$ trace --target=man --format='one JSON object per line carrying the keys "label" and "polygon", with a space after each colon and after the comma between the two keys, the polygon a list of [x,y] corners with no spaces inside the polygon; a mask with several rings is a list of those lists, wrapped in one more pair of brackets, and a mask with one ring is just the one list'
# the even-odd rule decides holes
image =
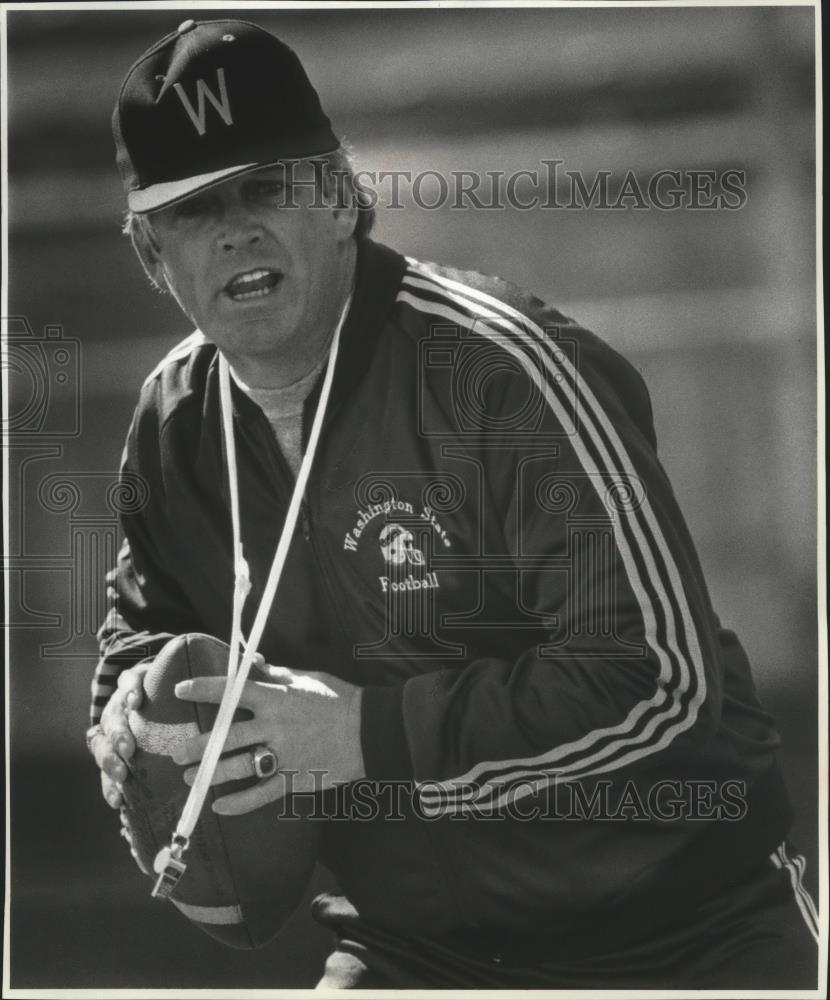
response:
{"label": "man", "polygon": [[[313,915],[337,934],[321,985],[365,987],[723,988],[784,987],[815,982],[815,912],[785,841],[792,814],[775,760],[778,741],[772,721],[758,704],[743,648],[713,612],[693,547],[657,456],[648,394],[637,372],[603,342],[530,295],[502,281],[408,260],[368,239],[371,217],[315,93],[294,53],[265,32],[239,21],[185,22],[133,65],[119,96],[113,124],[135,248],[152,282],[173,294],[198,331],[166,357],[146,380],[125,449],[123,471],[143,476],[150,489],[147,507],[124,518],[126,542],[110,582],[115,603],[102,631],[89,741],[109,804],[118,809],[132,741],[123,707],[139,705],[146,666],[174,635],[198,631],[230,639],[237,540],[251,567],[246,633],[260,600],[297,477],[311,469],[280,586],[261,641],[260,682],[245,686],[251,720],[231,726],[216,781],[256,776],[256,750],[275,755],[280,772],[213,804],[218,813],[245,813],[292,790],[333,796],[354,819],[327,823],[320,852],[345,894],[316,899]],[[219,702],[224,682],[202,677],[177,690],[180,698]],[[190,740],[174,757],[191,783],[207,737]],[[222,432],[221,373],[228,364],[233,428]],[[384,807],[357,815],[368,794]]]}

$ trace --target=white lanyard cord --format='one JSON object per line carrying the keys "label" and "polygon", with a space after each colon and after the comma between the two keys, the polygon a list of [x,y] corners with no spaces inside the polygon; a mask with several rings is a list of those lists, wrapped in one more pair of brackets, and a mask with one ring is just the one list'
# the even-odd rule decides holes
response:
{"label": "white lanyard cord", "polygon": [[272,606],[295,529],[328,403],[338,351],[340,334],[351,303],[351,293],[341,313],[331,344],[326,372],[310,433],[265,589],[240,663],[239,656],[242,606],[250,586],[247,564],[243,558],[241,541],[236,456],[231,409],[229,370],[224,356],[220,356],[220,394],[230,490],[235,570],[234,602],[227,682],[212,731],[170,846],[159,851],[154,862],[155,871],[161,875],[153,895],[168,895],[172,886],[158,891],[171,857],[177,859],[178,877],[183,869],[179,860],[199,819],[220,756]]}
{"label": "white lanyard cord", "polygon": [[229,484],[233,543],[234,587],[232,621],[229,655],[227,669],[228,687],[237,670],[240,644],[244,642],[241,626],[241,617],[244,603],[251,586],[249,568],[242,551],[237,467],[230,387],[229,366],[226,357],[220,354],[219,363],[220,396],[223,434],[225,445]]}

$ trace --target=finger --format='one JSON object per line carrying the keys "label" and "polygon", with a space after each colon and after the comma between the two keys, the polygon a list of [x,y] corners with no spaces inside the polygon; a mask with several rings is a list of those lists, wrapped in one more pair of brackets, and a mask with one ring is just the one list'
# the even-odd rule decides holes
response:
{"label": "finger", "polygon": [[296,671],[283,666],[266,665],[260,673],[271,686],[281,686],[285,691],[309,693],[331,698],[337,697],[337,693],[331,686],[332,676],[319,671]]}
{"label": "finger", "polygon": [[277,683],[288,684],[290,672],[287,668],[270,666],[259,653],[252,666],[251,677],[255,680],[271,683]]}
{"label": "finger", "polygon": [[[258,652],[255,652],[251,660],[250,673],[255,676],[260,676],[266,666],[265,659],[262,653]],[[240,664],[242,658],[240,656]]]}
{"label": "finger", "polygon": [[93,756],[97,765],[106,776],[113,781],[124,781],[127,775],[126,766],[114,750],[108,738],[104,733],[97,734],[92,743]]}
{"label": "finger", "polygon": [[259,672],[261,677],[266,681],[273,684],[280,684],[290,686],[294,681],[296,675],[291,669],[286,667],[264,663]]}
{"label": "finger", "polygon": [[[231,726],[223,748],[223,752],[254,745],[262,741],[263,736],[260,724],[255,719],[243,722],[235,723]],[[201,760],[210,737],[210,733],[205,733],[187,740],[175,748],[171,756],[175,763],[181,765],[194,764]]]}
{"label": "finger", "polygon": [[113,712],[105,717],[102,714],[102,726],[106,737],[112,751],[123,759],[131,758],[136,750],[134,737],[129,727],[128,718],[125,714]]}
{"label": "finger", "polygon": [[143,874],[154,878],[154,872],[144,863],[142,861],[134,847],[130,846],[130,852],[137,865]]}
{"label": "finger", "polygon": [[309,693],[328,698],[338,698],[337,693],[325,679],[331,680],[331,676],[318,672],[307,672],[309,673],[294,674],[290,687],[290,691]]}
{"label": "finger", "polygon": [[120,809],[120,815],[121,827],[120,834],[132,848],[133,842],[129,826],[128,816],[126,810],[123,805]]}
{"label": "finger", "polygon": [[114,809],[119,809],[123,803],[123,797],[116,783],[110,776],[103,771],[101,773],[101,783],[102,793],[107,804]]}
{"label": "finger", "polygon": [[124,671],[118,676],[117,686],[122,695],[123,701],[127,708],[137,709],[144,700],[143,679],[147,669],[136,667]]}
{"label": "finger", "polygon": [[[175,695],[181,699],[201,703],[219,704],[222,700],[227,682],[226,677],[216,677],[204,676],[181,681],[175,685]],[[247,710],[255,711],[260,699],[258,695],[260,685],[252,681],[245,681],[238,704]]]}
{"label": "finger", "polygon": [[180,699],[203,703],[219,704],[222,700],[227,684],[227,677],[210,677],[204,676],[178,682],[175,686],[174,693]]}
{"label": "finger", "polygon": [[220,815],[239,815],[250,812],[267,804],[278,800],[286,794],[287,788],[285,779],[283,775],[278,774],[265,780],[250,788],[223,796],[215,801],[212,806],[213,811]]}
{"label": "finger", "polygon": [[[247,752],[220,759],[211,781],[212,786],[228,781],[239,780],[255,776],[255,772],[251,752]],[[197,767],[193,766],[187,769],[184,774],[184,779],[187,786],[192,786],[198,771]]]}
{"label": "finger", "polygon": [[124,701],[125,691],[117,688],[105,706],[101,718],[101,726],[115,752],[126,758],[131,757],[135,751],[134,739],[128,724]]}
{"label": "finger", "polygon": [[124,697],[121,691],[116,688],[103,709],[100,722],[102,727],[106,730],[122,721],[125,712]]}
{"label": "finger", "polygon": [[125,811],[122,807],[120,815],[121,817],[121,835],[126,841],[129,846],[130,853],[139,868],[145,875],[151,876],[154,874],[141,859],[136,849],[130,831]]}

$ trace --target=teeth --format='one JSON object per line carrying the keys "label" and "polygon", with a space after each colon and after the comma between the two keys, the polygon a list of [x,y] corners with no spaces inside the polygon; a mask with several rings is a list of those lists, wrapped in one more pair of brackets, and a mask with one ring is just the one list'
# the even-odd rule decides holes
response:
{"label": "teeth", "polygon": [[257,270],[249,272],[233,280],[233,284],[246,283],[252,282],[268,276],[269,271],[262,269],[257,269]]}
{"label": "teeth", "polygon": [[280,277],[279,273],[266,269],[258,268],[240,275],[232,279],[226,287],[227,293],[235,300],[246,300],[252,298],[262,297],[271,293],[277,287]]}
{"label": "teeth", "polygon": [[240,292],[234,293],[233,297],[238,300],[244,300],[267,296],[272,293],[273,289],[271,288],[266,288],[262,289],[259,289],[248,292]]}

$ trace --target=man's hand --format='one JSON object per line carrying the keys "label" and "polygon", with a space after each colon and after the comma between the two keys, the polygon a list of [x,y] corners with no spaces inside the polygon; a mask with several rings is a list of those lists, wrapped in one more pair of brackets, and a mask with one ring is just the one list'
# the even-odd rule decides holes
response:
{"label": "man's hand", "polygon": [[[253,713],[253,719],[231,724],[224,750],[266,746],[277,755],[278,773],[245,790],[224,796],[213,804],[214,811],[225,815],[246,813],[278,799],[288,792],[315,791],[365,777],[360,735],[361,689],[329,674],[317,672],[298,672],[282,667],[259,667],[260,675],[267,677],[267,682],[247,681],[239,704]],[[190,701],[219,704],[227,681],[222,677],[199,677],[176,685],[176,696]],[[254,776],[252,754],[249,750],[220,760],[213,777],[212,785]],[[207,733],[187,741],[172,757],[180,765],[194,765],[201,760],[209,738]],[[185,781],[192,785],[198,767],[192,766],[185,771]]]}
{"label": "man's hand", "polygon": [[101,719],[101,731],[91,739],[90,748],[101,773],[101,785],[104,798],[113,809],[119,809],[123,803],[120,786],[127,776],[126,760],[132,757],[135,752],[135,742],[127,721],[127,711],[139,707],[143,700],[143,678],[149,668],[147,663],[123,671],[118,678],[116,690],[105,707]]}

